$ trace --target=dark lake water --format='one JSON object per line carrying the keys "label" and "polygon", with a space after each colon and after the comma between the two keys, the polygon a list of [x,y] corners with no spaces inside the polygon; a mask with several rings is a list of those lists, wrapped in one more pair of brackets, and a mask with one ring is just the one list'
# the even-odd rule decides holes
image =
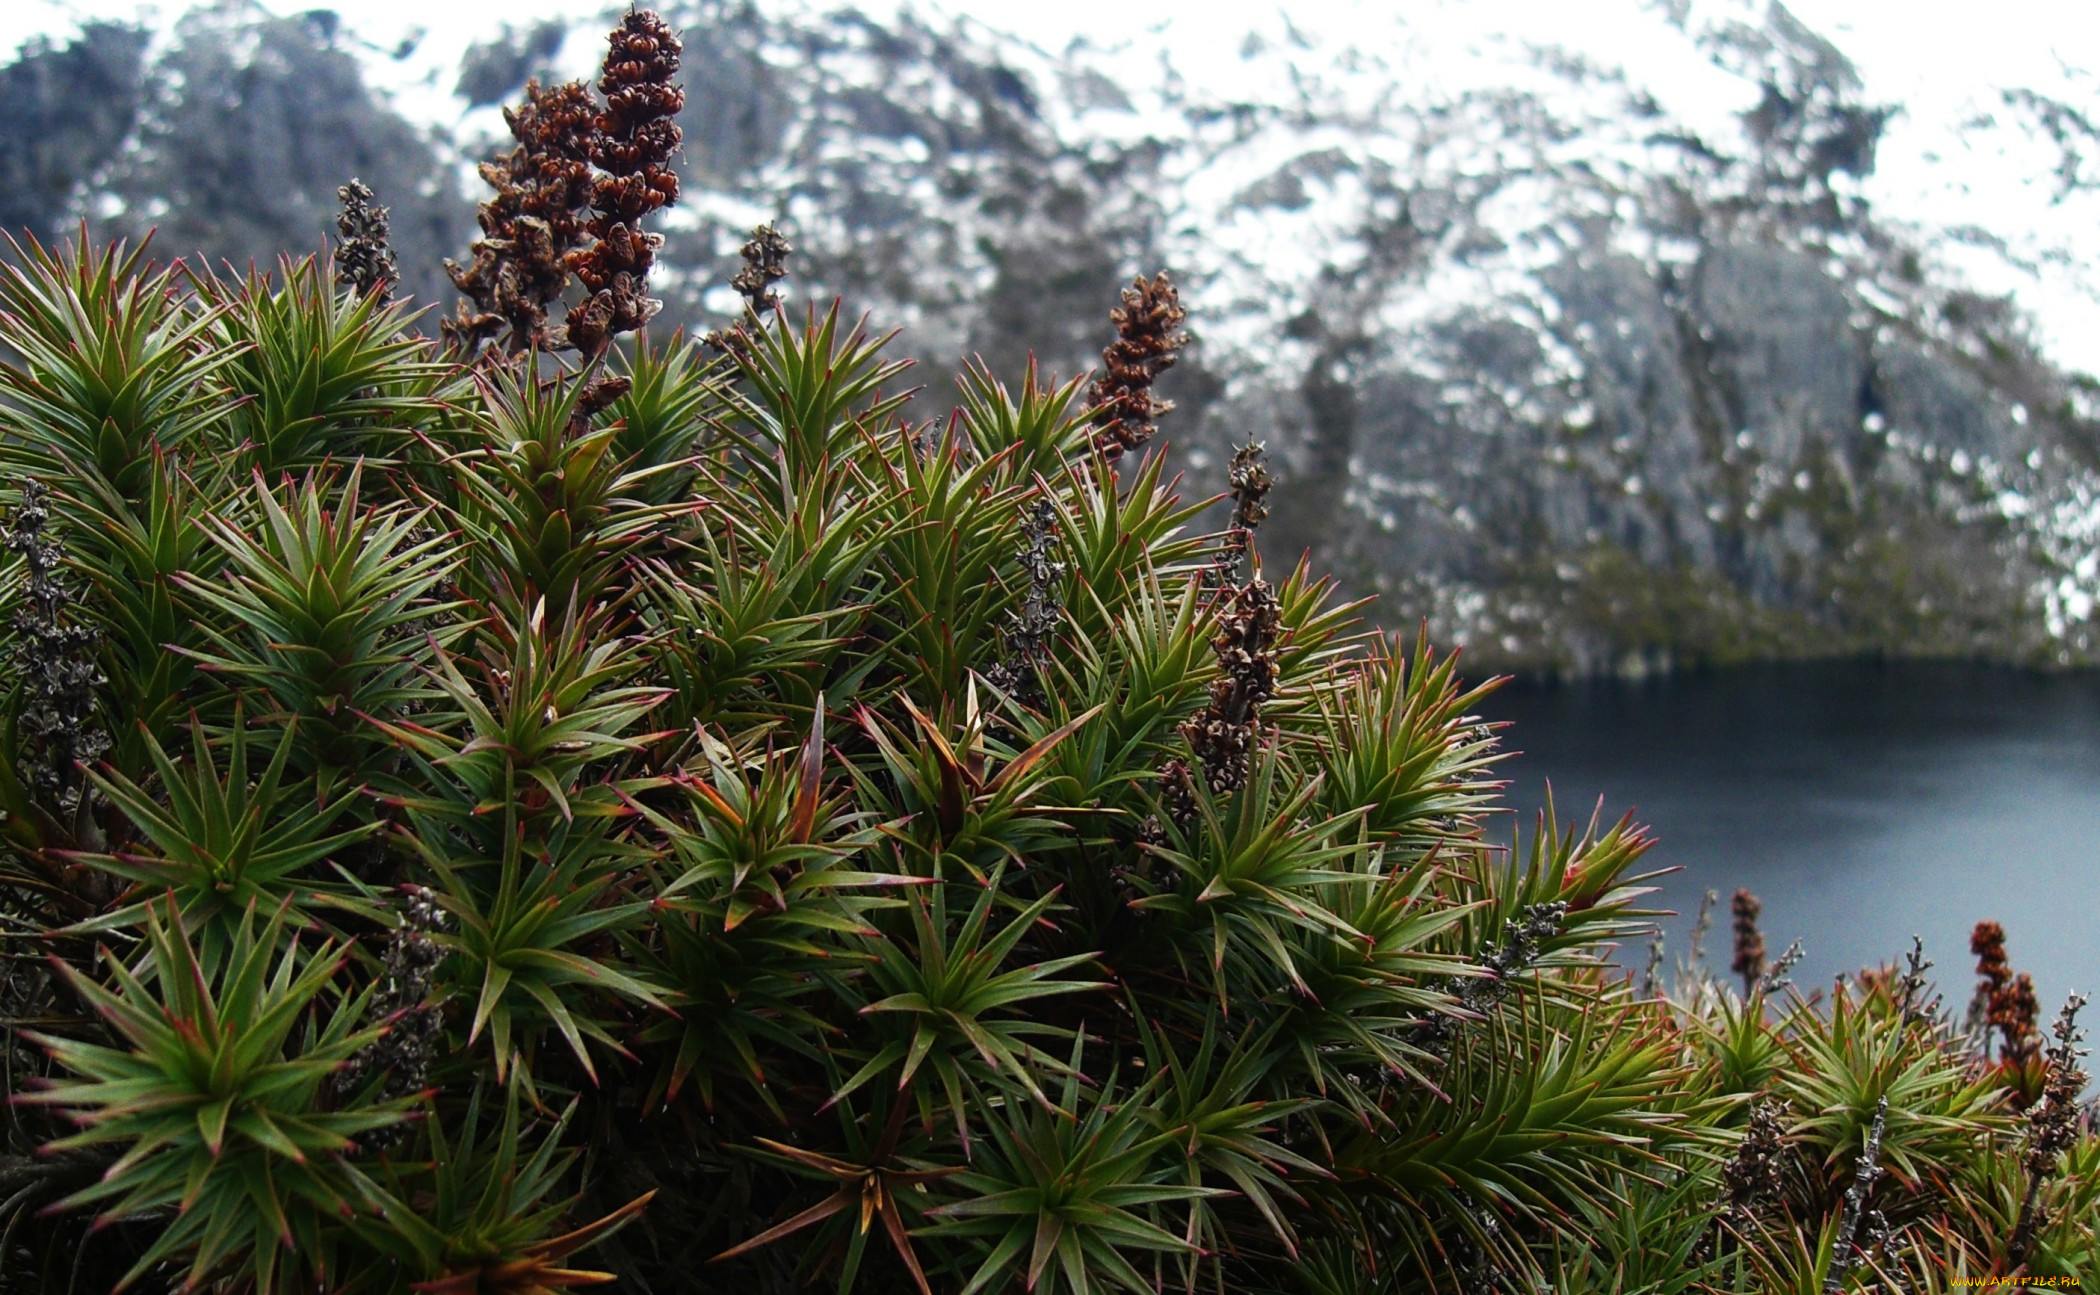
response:
{"label": "dark lake water", "polygon": [[[1974,983],[1967,933],[1978,918],[2003,922],[2014,967],[2033,973],[2047,1019],[2068,990],[2100,991],[2100,674],[2049,678],[1949,664],[1775,666],[1711,672],[1646,682],[1508,686],[1480,707],[1491,718],[1515,721],[1504,734],[1509,802],[1531,817],[1550,779],[1560,819],[1585,818],[1601,794],[1608,819],[1630,808],[1660,839],[1646,861],[1683,870],[1665,879],[1658,906],[1679,910],[1666,924],[1671,959],[1684,951],[1692,914],[1706,888],[1722,894],[1707,961],[1727,974],[1727,897],[1744,885],[1764,899],[1763,931],[1773,957],[1798,935],[1807,949],[1795,981],[1806,991],[1841,973],[1894,958],[1921,934],[1949,1004],[1961,1010]],[[1620,960],[1639,967],[1646,949],[1629,948]]]}

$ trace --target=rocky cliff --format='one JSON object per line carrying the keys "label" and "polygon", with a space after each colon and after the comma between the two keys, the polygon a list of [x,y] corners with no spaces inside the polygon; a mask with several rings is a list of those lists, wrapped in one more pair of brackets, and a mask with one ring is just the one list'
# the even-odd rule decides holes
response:
{"label": "rocky cliff", "polygon": [[[806,295],[842,294],[930,360],[976,352],[1013,378],[1029,358],[1067,374],[1091,363],[1118,280],[1164,265],[1182,281],[1198,344],[1169,380],[1171,449],[1195,492],[1215,490],[1232,445],[1261,439],[1279,466],[1269,560],[1309,549],[1399,627],[1423,620],[1485,665],[1583,673],[1772,657],[1850,653],[1957,655],[2050,666],[2092,662],[2100,578],[2100,409],[2092,379],[2049,364],[2014,302],[1967,289],[1931,256],[1933,233],[1883,220],[1860,195],[1892,106],[1868,102],[1844,53],[1779,7],[1704,27],[1664,6],[1688,54],[1753,91],[1725,122],[1680,120],[1622,70],[1518,40],[1460,67],[1430,32],[1380,53],[1273,24],[1199,66],[1157,33],[1105,37],[1051,53],[973,23],[698,0],[666,8],[687,33],[686,192],[666,249],[672,318],[707,327],[732,303],[721,285],[744,228],[771,217],[790,229]],[[0,173],[50,175],[51,198],[10,220],[61,210],[131,232],[158,223],[181,247],[241,258],[319,244],[335,174],[359,171],[409,216],[407,260],[468,236],[464,162],[489,147],[486,110],[441,123],[405,121],[358,79],[360,67],[395,77],[416,50],[363,50],[326,14],[279,20],[233,2],[192,14],[148,59],[119,32],[27,52],[0,84],[103,150],[73,170],[0,156]],[[494,34],[445,75],[459,110],[509,97],[525,77],[587,67],[599,19]],[[137,68],[128,139],[108,124],[121,93],[67,99],[59,58],[85,88]],[[2068,151],[2061,103],[2026,105]]]}

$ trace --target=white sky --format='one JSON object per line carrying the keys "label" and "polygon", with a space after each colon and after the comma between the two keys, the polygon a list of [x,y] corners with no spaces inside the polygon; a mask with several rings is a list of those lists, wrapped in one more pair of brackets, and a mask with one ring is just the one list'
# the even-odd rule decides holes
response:
{"label": "white sky", "polygon": [[[2100,374],[2100,194],[2054,201],[2052,155],[2009,133],[1956,129],[1982,112],[2004,113],[1997,89],[2024,86],[2100,114],[2100,4],[2057,0],[1794,0],[1793,12],[1835,42],[1859,67],[1868,100],[1903,105],[1883,140],[1878,169],[1863,191],[1882,214],[1933,230],[1972,224],[1996,234],[2041,264],[2025,272],[1971,249],[1944,244],[1940,260],[1988,292],[2011,292],[2036,316],[2043,346],[2062,362]],[[1231,75],[1239,38],[1254,25],[1274,27],[1278,13],[1322,41],[1378,52],[1431,29],[1477,43],[1511,39],[1566,46],[1605,66],[1623,65],[1633,80],[1694,125],[1743,105],[1715,102],[1719,81],[1643,0],[1305,0],[1284,7],[1268,0],[1141,4],[1126,0],[859,0],[864,10],[966,15],[1055,51],[1078,36],[1099,43],[1171,48],[1186,76]],[[385,48],[420,28],[429,32],[415,70],[449,65],[458,52],[508,21],[589,14],[604,7],[587,0],[265,0],[273,12],[336,7],[352,34]],[[40,32],[64,32],[78,16],[166,19],[189,7],[180,0],[0,0],[0,50]],[[404,67],[404,83],[389,88],[405,111],[424,120],[455,121],[462,106],[449,98],[450,79],[432,85]],[[1701,0],[1707,12],[1749,14],[1760,0]]]}

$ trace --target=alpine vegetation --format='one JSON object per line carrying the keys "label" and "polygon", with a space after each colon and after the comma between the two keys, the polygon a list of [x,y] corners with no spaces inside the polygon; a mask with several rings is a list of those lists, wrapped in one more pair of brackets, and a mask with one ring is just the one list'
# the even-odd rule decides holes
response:
{"label": "alpine vegetation", "polygon": [[705,342],[650,334],[653,215],[676,197],[679,40],[653,13],[622,17],[597,86],[531,87],[438,337],[403,297],[373,191],[345,185],[344,253],[228,277],[113,245],[27,246],[0,272],[7,700],[0,718],[0,1050],[9,1096],[0,1166],[0,1290],[251,1293],[842,1292],[1797,1292],[1938,1289],[1964,1279],[2100,1274],[2100,1161],[2072,1004],[2048,1044],[1999,988],[1972,1032],[1925,994],[1922,953],[1806,997],[1765,974],[1754,899],[1738,903],[1741,991],[1695,964],[1637,987],[1615,950],[1650,931],[1644,833],[1626,821],[1515,828],[1498,799],[1496,735],[1450,656],[1378,636],[1309,568],[1263,564],[1262,527],[1274,497],[1256,444],[1233,460],[1229,527],[1202,531],[1207,501],[1169,475],[1169,405],[1152,387],[1183,340],[1171,279],[1143,277],[1123,295],[1101,380],[963,370],[954,418],[918,421],[904,366],[842,309],[794,303],[788,239],[764,227],[747,244],[742,313]]}

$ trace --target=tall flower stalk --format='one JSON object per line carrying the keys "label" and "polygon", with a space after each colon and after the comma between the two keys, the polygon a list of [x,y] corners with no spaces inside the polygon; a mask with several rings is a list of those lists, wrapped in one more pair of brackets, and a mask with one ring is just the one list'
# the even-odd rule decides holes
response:
{"label": "tall flower stalk", "polygon": [[1142,446],[1156,434],[1158,418],[1174,407],[1152,392],[1158,377],[1174,364],[1189,339],[1179,328],[1186,318],[1176,287],[1164,270],[1148,280],[1140,276],[1122,294],[1120,307],[1110,313],[1118,335],[1102,354],[1102,370],[1091,388],[1088,404],[1096,429],[1094,443],[1111,461]]}
{"label": "tall flower stalk", "polygon": [[70,817],[79,809],[84,788],[80,765],[99,758],[110,746],[108,734],[95,722],[96,688],[105,682],[96,654],[99,635],[93,627],[79,623],[68,610],[73,600],[63,576],[65,545],[51,530],[50,491],[41,481],[29,477],[20,481],[18,502],[7,516],[0,543],[23,560],[25,571],[20,604],[13,613],[12,669],[23,699],[16,720],[22,744],[17,767],[61,817]]}
{"label": "tall flower stalk", "polygon": [[680,181],[669,165],[683,138],[674,116],[684,107],[684,92],[673,80],[680,66],[682,43],[660,16],[642,9],[627,13],[608,38],[610,46],[598,85],[605,101],[589,151],[598,171],[589,197],[593,213],[587,229],[595,241],[567,261],[590,295],[566,317],[566,341],[588,359],[601,355],[615,336],[641,328],[662,305],[647,295],[647,281],[663,236],[642,229],[643,218],[677,199]]}
{"label": "tall flower stalk", "polygon": [[359,296],[377,296],[381,305],[390,302],[399,277],[395,255],[390,244],[389,209],[378,204],[373,189],[355,177],[337,190],[342,209],[337,222],[340,241],[336,253],[336,282]]}
{"label": "tall flower stalk", "polygon": [[585,233],[582,214],[594,190],[590,163],[599,115],[586,87],[575,81],[544,88],[532,80],[521,105],[505,109],[505,120],[517,144],[505,157],[481,164],[480,174],[496,191],[477,211],[483,237],[475,243],[469,267],[447,260],[446,269],[464,298],[453,318],[443,322],[444,332],[469,352],[507,330],[505,349],[513,353],[544,349],[552,343],[547,326],[549,308],[560,299],[569,279],[568,258]]}

